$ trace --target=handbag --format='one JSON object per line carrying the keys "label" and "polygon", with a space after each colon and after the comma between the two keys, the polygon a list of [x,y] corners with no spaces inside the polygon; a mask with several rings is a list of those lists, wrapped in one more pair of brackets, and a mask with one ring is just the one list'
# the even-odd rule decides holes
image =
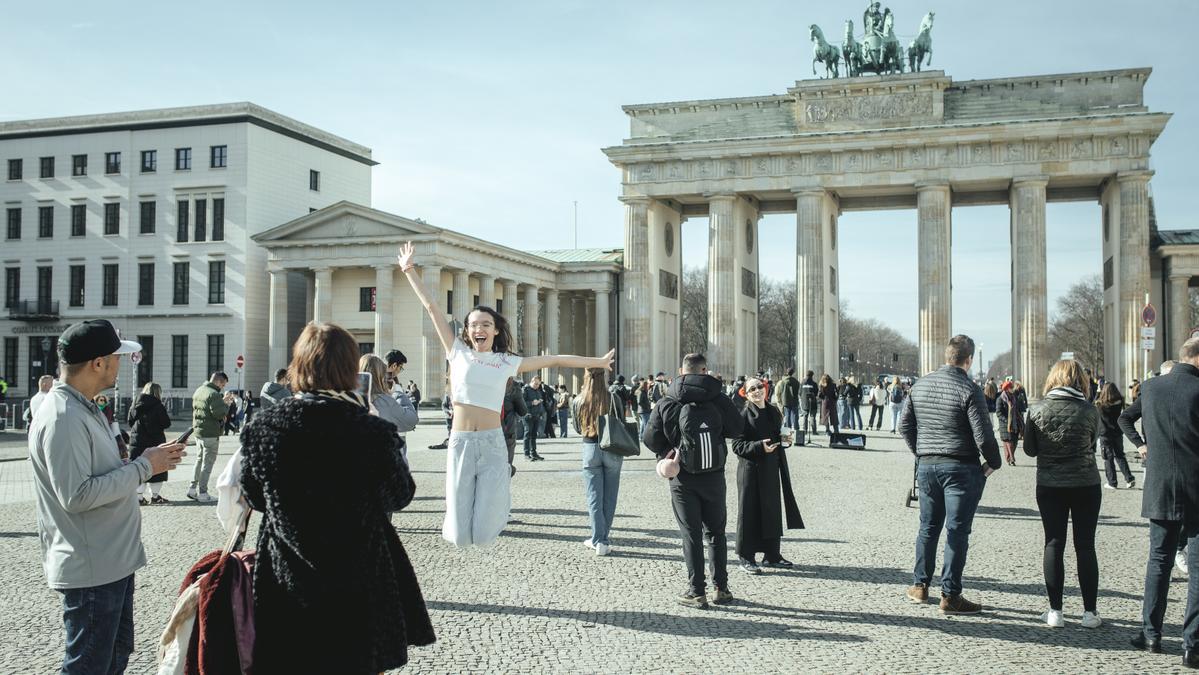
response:
{"label": "handbag", "polygon": [[617,411],[621,409],[616,397],[612,394],[609,413],[603,416],[603,427],[600,434],[599,445],[602,450],[624,457],[631,457],[640,455],[640,443],[638,438],[636,422],[626,422]]}

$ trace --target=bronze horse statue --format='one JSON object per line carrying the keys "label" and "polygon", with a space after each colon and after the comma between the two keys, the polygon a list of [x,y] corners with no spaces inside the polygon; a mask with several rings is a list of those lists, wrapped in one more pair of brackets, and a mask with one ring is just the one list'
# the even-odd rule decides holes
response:
{"label": "bronze horse statue", "polygon": [[817,75],[815,63],[820,62],[824,64],[826,69],[825,77],[839,77],[838,63],[840,58],[840,54],[836,47],[827,43],[822,31],[816,24],[811,24],[810,29],[810,38],[813,44],[813,58],[812,65],[813,75]]}
{"label": "bronze horse statue", "polygon": [[934,12],[928,12],[921,22],[918,36],[909,44],[908,53],[909,71],[914,72],[920,72],[925,55],[929,57],[927,65],[931,65],[932,46],[931,35],[934,19]]}
{"label": "bronze horse statue", "polygon": [[862,45],[854,37],[854,25],[852,20],[847,20],[845,24],[845,31],[842,46],[842,59],[845,65],[848,76],[853,77],[859,76],[862,72],[863,62]]}

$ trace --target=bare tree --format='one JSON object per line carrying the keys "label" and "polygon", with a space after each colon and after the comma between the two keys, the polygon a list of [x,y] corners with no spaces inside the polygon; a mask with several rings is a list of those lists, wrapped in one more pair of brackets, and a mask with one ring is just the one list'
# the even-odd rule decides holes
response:
{"label": "bare tree", "polygon": [[759,311],[758,315],[759,345],[759,367],[769,370],[777,376],[790,367],[796,367],[796,336],[798,307],[796,285],[762,277],[759,286]]}
{"label": "bare tree", "polygon": [[683,271],[682,287],[680,289],[680,310],[681,314],[680,347],[683,353],[702,352],[707,351],[708,303],[708,277],[706,265],[702,267],[686,267]]}
{"label": "bare tree", "polygon": [[1102,276],[1093,274],[1073,284],[1063,296],[1058,298],[1056,309],[1050,318],[1048,333],[1049,356],[1054,357],[1064,352],[1073,352],[1076,359],[1095,373],[1104,372],[1103,355],[1104,348],[1103,293]]}
{"label": "bare tree", "polygon": [[848,302],[841,300],[839,316],[840,344],[840,363],[842,375],[855,374],[861,381],[872,381],[881,374],[918,375],[919,347],[911,340],[903,336],[899,332],[876,319],[859,319],[850,314]]}
{"label": "bare tree", "polygon": [[1007,350],[994,357],[991,361],[986,375],[1001,380],[1014,372],[1014,363],[1011,350]]}

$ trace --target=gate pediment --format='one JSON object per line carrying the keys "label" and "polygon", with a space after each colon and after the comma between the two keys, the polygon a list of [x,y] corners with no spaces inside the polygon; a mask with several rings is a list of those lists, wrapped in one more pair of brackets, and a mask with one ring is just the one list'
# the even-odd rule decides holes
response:
{"label": "gate pediment", "polygon": [[795,121],[800,131],[829,131],[936,125],[944,122],[944,90],[950,85],[951,79],[936,70],[923,73],[898,76],[881,76],[799,81],[787,92],[795,98]]}

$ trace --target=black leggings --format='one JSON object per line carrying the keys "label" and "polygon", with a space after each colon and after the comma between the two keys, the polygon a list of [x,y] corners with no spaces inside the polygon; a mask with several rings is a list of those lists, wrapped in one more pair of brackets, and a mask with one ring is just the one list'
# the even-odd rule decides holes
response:
{"label": "black leggings", "polygon": [[1085,611],[1095,612],[1098,586],[1098,565],[1095,547],[1095,537],[1101,501],[1101,487],[1097,485],[1084,487],[1052,487],[1037,485],[1036,496],[1045,534],[1045,544],[1043,556],[1043,568],[1046,589],[1051,609],[1061,610],[1064,580],[1064,565],[1063,560],[1068,521],[1073,521],[1073,538],[1078,567],[1078,577]]}

